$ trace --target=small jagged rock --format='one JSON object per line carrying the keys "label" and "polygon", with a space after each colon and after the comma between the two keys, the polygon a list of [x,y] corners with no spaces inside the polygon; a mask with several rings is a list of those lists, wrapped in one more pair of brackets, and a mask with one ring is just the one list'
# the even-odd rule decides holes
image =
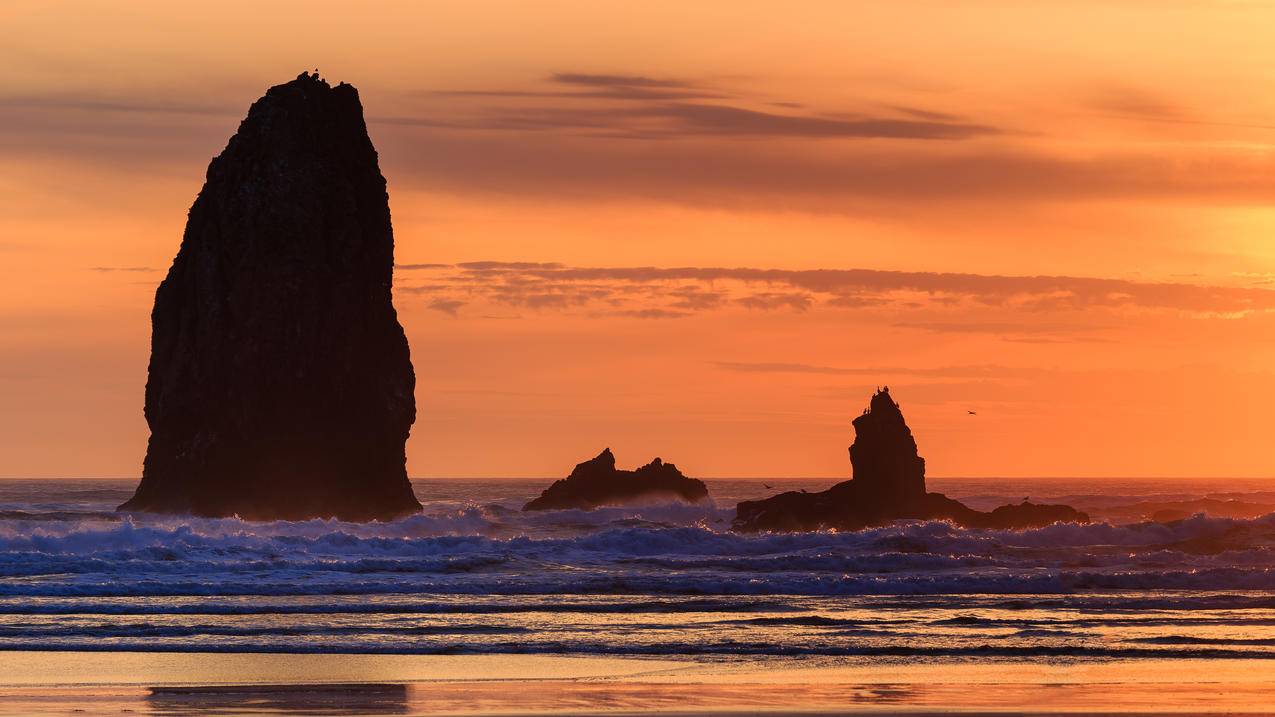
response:
{"label": "small jagged rock", "polygon": [[927,492],[924,479],[925,463],[897,404],[890,396],[887,388],[873,394],[868,409],[853,421],[856,437],[850,449],[852,478],[819,493],[787,492],[765,499],[738,503],[733,528],[740,531],[800,531],[824,529],[855,530],[900,520],[947,520],[965,527],[985,529],[1016,529],[1062,522],[1089,522],[1087,515],[1068,506],[1035,504],[1025,501],[1021,504],[1001,506],[990,512],[977,511],[942,494]]}
{"label": "small jagged rock", "polygon": [[344,83],[334,86],[305,72],[295,80],[272,88],[253,105],[223,152],[210,163],[205,184],[191,208],[181,248],[157,292],[152,317],[152,348],[144,410],[151,432],[140,486],[121,510],[267,519],[340,518],[354,520],[389,519],[420,510],[405,471],[405,441],[415,417],[414,378],[408,345],[392,303],[393,238],[386,183],[367,132],[357,90]]}
{"label": "small jagged rock", "polygon": [[608,505],[621,505],[644,499],[674,498],[695,503],[707,497],[707,488],[702,481],[684,476],[673,463],[665,463],[658,457],[649,463],[635,470],[616,470],[613,452],[608,447],[594,458],[578,464],[568,477],[556,481],[534,499],[524,506],[523,511],[559,509],[588,509]]}

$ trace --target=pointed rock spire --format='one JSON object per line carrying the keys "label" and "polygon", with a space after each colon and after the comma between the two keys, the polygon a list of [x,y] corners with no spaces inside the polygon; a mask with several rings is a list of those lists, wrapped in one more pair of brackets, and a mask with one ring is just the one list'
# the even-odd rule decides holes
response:
{"label": "pointed rock spire", "polygon": [[415,417],[414,378],[407,342],[391,301],[393,238],[386,185],[367,131],[357,90],[346,83],[332,87],[316,74],[302,73],[296,80],[273,87],[253,105],[222,153],[209,164],[206,182],[190,210],[180,250],[156,294],[152,318],[152,350],[144,409],[151,432],[140,487],[121,509],[266,519],[305,518],[385,519],[420,510],[405,472],[405,441]]}

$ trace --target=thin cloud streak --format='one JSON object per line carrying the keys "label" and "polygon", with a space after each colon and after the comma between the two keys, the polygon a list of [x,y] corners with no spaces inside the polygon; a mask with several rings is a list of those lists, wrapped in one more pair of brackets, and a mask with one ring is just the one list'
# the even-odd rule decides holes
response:
{"label": "thin cloud streak", "polygon": [[1129,87],[1108,87],[1095,94],[1087,104],[1104,116],[1137,121],[1208,127],[1228,127],[1242,129],[1275,130],[1275,124],[1216,119],[1198,116],[1171,102],[1148,91]]}
{"label": "thin cloud streak", "polygon": [[[733,104],[643,98],[610,103],[579,95],[569,101],[491,108],[468,114],[453,102],[427,113],[370,112],[369,121],[387,173],[398,185],[433,192],[543,198],[564,202],[593,201],[663,202],[700,207],[862,214],[898,202],[971,202],[1172,200],[1202,203],[1269,203],[1275,195],[1275,157],[1267,153],[1219,148],[1184,148],[1167,154],[1131,148],[1119,153],[1099,151],[1081,156],[1056,155],[995,123],[966,122],[950,114],[919,107],[878,105],[896,116],[836,116],[794,111],[765,111]],[[70,96],[0,98],[0,151],[13,158],[103,164],[115,171],[202,168],[221,147],[234,122],[220,118],[243,114],[174,94],[172,102],[156,103],[146,98]],[[689,81],[629,76],[562,73],[575,83],[550,83],[556,94],[623,90],[716,92]],[[1123,103],[1172,120],[1171,111],[1135,97]]]}
{"label": "thin cloud streak", "polygon": [[1077,341],[1102,341],[1104,340],[1087,334],[1107,328],[1102,326],[1034,322],[1028,323],[977,321],[914,321],[912,322],[898,322],[892,325],[898,328],[916,329],[934,333],[965,334],[984,334],[1004,337],[1014,341],[1048,343],[1071,343]]}
{"label": "thin cloud streak", "polygon": [[686,80],[661,79],[635,75],[595,74],[572,72],[566,73],[555,73],[549,77],[553,82],[577,85],[611,87],[685,88],[694,87]]}
{"label": "thin cloud streak", "polygon": [[[805,139],[961,140],[996,134],[1000,131],[987,125],[879,117],[841,119],[804,115],[780,114],[723,105],[677,103],[625,110],[595,110],[584,115],[589,125],[606,127],[612,132],[633,138],[706,137],[735,137]],[[543,116],[537,118],[540,127],[571,127],[572,115]],[[643,126],[655,122],[655,127]]]}
{"label": "thin cloud streak", "polygon": [[243,109],[230,106],[197,104],[181,102],[167,103],[157,103],[129,98],[121,99],[107,99],[77,96],[38,95],[0,97],[0,110],[11,109],[49,109],[61,111],[112,112],[147,114],[161,114],[223,116],[234,116],[242,113]]}
{"label": "thin cloud streak", "polygon": [[720,90],[709,88],[687,80],[655,78],[635,75],[597,74],[573,72],[563,72],[550,75],[546,81],[556,86],[566,86],[562,89],[527,90],[523,89],[458,89],[433,91],[435,95],[457,97],[565,99],[589,100],[593,99],[638,101],[651,100],[724,99],[731,95]]}
{"label": "thin cloud streak", "polygon": [[[644,76],[569,72],[553,74],[547,79],[556,86],[568,86],[566,90],[448,90],[441,93],[451,96],[515,99],[596,100],[626,100],[622,104],[569,102],[547,107],[540,103],[492,108],[470,118],[439,118],[385,117],[381,121],[400,124],[463,129],[543,131],[595,131],[603,136],[636,139],[661,139],[673,137],[771,137],[821,139],[866,139],[870,138],[956,140],[1000,133],[998,129],[984,125],[960,122],[952,115],[909,107],[887,107],[903,117],[852,116],[846,117],[767,112],[723,103],[692,102],[687,100],[730,99],[731,94],[684,80],[655,78]],[[796,107],[770,102],[770,106]]]}
{"label": "thin cloud streak", "polygon": [[430,191],[533,197],[562,201],[655,201],[690,206],[756,210],[777,209],[832,213],[861,213],[867,206],[901,202],[971,202],[1171,200],[1204,204],[1266,204],[1275,196],[1275,156],[1247,152],[1101,153],[1079,159],[1017,146],[967,145],[912,143],[905,147],[844,143],[821,152],[724,138],[646,143],[606,142],[546,133],[533,142],[511,133],[454,133],[439,129],[393,125],[379,128],[388,170],[402,182]]}
{"label": "thin cloud streak", "polygon": [[850,367],[839,367],[787,362],[757,362],[715,361],[711,364],[723,370],[746,373],[781,373],[829,375],[864,376],[880,377],[887,376],[930,377],[939,378],[998,378],[1015,377],[1040,373],[1040,369],[1028,369],[991,365],[955,366],[928,368],[892,366]]}
{"label": "thin cloud streak", "polygon": [[473,117],[444,119],[434,117],[376,116],[368,120],[374,123],[442,129],[569,133],[587,137],[635,139],[740,138],[831,139],[961,140],[998,134],[1001,130],[985,125],[940,121],[878,117],[843,119],[806,115],[781,114],[724,105],[686,102],[670,102],[637,106],[579,108],[575,107],[531,107],[489,110]]}
{"label": "thin cloud streak", "polygon": [[1269,288],[1148,282],[1073,276],[1013,276],[936,272],[913,272],[860,269],[793,270],[738,267],[577,267],[554,262],[474,261],[425,270],[412,269],[410,276],[429,272],[428,282],[402,286],[399,291],[456,300],[479,297],[495,303],[538,309],[568,310],[602,303],[625,315],[648,310],[654,318],[739,307],[747,310],[804,312],[816,308],[839,311],[886,310],[894,312],[983,310],[1033,318],[1026,323],[979,320],[942,321],[933,319],[898,321],[894,326],[936,332],[988,333],[1043,338],[1091,332],[1103,328],[1091,318],[1079,323],[1041,320],[1048,312],[1168,312],[1185,318],[1230,320],[1275,311],[1275,291]]}
{"label": "thin cloud streak", "polygon": [[709,267],[572,267],[552,264],[484,262],[456,265],[469,273],[475,284],[513,274],[558,281],[620,281],[642,283],[676,280],[702,281],[735,280],[752,283],[780,284],[817,293],[841,296],[890,291],[913,291],[927,294],[968,296],[990,306],[1011,303],[1022,308],[1081,308],[1093,305],[1222,312],[1275,309],[1275,290],[1247,287],[1212,286],[1180,283],[1146,283],[1126,280],[1067,276],[1011,276],[945,272],[915,272],[863,269],[822,269],[804,270]]}
{"label": "thin cloud streak", "polygon": [[459,309],[465,305],[465,302],[457,300],[437,299],[428,304],[427,308],[446,314],[453,317],[458,316]]}

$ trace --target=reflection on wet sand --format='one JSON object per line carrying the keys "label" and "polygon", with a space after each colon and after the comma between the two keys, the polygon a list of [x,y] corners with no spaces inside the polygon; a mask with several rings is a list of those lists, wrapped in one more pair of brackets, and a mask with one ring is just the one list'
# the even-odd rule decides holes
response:
{"label": "reflection on wet sand", "polygon": [[533,715],[640,714],[672,716],[804,715],[808,717],[857,714],[928,715],[952,713],[1037,715],[1080,714],[1270,714],[1271,690],[1266,682],[1175,683],[1127,683],[967,682],[942,684],[846,682],[815,683],[752,682],[726,683],[549,679],[545,680],[429,681],[413,684],[319,684],[129,688],[92,687],[64,688],[18,688],[5,691],[0,707],[2,717],[47,715],[140,713],[166,717],[273,715],[289,716],[450,715]]}
{"label": "reflection on wet sand", "polygon": [[[633,660],[548,658],[533,656],[206,655],[142,653],[47,653],[0,653],[0,717],[29,717],[41,715],[141,713],[169,717],[201,715],[575,715],[609,713],[677,715],[802,715],[982,713],[1043,714],[1080,713],[1167,714],[1272,713],[1275,660],[1005,660],[841,659]],[[73,678],[75,674],[93,674],[94,684]]]}
{"label": "reflection on wet sand", "polygon": [[924,687],[915,685],[856,684],[793,685],[789,684],[724,684],[612,681],[608,680],[554,681],[529,681],[517,680],[431,683],[411,690],[408,702],[409,712],[414,715],[495,714],[554,714],[645,713],[678,714],[688,712],[726,714],[741,711],[776,713],[794,710],[837,710],[854,711],[925,702]]}
{"label": "reflection on wet sand", "polygon": [[186,687],[182,686],[151,687],[145,701],[153,714],[174,716],[259,713],[356,716],[361,715],[403,715],[409,712],[407,684],[296,684],[292,685],[246,685]]}
{"label": "reflection on wet sand", "polygon": [[1271,690],[1266,683],[1163,684],[1004,682],[928,684],[914,683],[827,682],[821,683],[747,682],[729,683],[589,680],[440,682],[414,686],[409,692],[408,715],[575,715],[603,713],[681,715],[825,715],[870,714],[912,715],[947,713],[953,711],[1012,714],[1111,713],[1141,714],[1242,712],[1269,714]]}

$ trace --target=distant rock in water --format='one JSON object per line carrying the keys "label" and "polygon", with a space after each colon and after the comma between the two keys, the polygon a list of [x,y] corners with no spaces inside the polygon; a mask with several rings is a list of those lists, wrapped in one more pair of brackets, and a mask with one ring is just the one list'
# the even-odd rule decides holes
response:
{"label": "distant rock in water", "polygon": [[1062,522],[1089,522],[1089,516],[1068,506],[1034,504],[1026,501],[1017,505],[1002,506],[990,512],[977,511],[939,493],[927,493],[924,479],[925,463],[899,408],[885,389],[874,394],[867,410],[853,421],[856,436],[850,451],[853,478],[819,493],[787,492],[762,500],[740,502],[737,507],[734,529],[744,531],[793,531],[827,529],[855,530],[903,519],[947,520],[971,528],[1022,528]]}
{"label": "distant rock in water", "polygon": [[684,476],[674,464],[662,462],[658,457],[650,463],[635,470],[616,470],[613,453],[607,448],[595,458],[577,465],[568,478],[556,481],[539,496],[525,505],[523,511],[576,508],[589,509],[606,505],[620,505],[645,498],[673,497],[694,503],[707,497],[707,488],[702,481]]}
{"label": "distant rock in water", "polygon": [[272,88],[251,109],[222,153],[208,167],[206,182],[190,210],[181,248],[157,292],[152,315],[152,348],[144,410],[151,432],[141,483],[133,497],[119,509],[258,519],[338,518],[352,520],[389,519],[420,510],[405,472],[405,442],[415,418],[414,375],[407,342],[392,303],[393,238],[387,192],[356,89],[344,83],[334,86],[305,72],[295,80]]}

